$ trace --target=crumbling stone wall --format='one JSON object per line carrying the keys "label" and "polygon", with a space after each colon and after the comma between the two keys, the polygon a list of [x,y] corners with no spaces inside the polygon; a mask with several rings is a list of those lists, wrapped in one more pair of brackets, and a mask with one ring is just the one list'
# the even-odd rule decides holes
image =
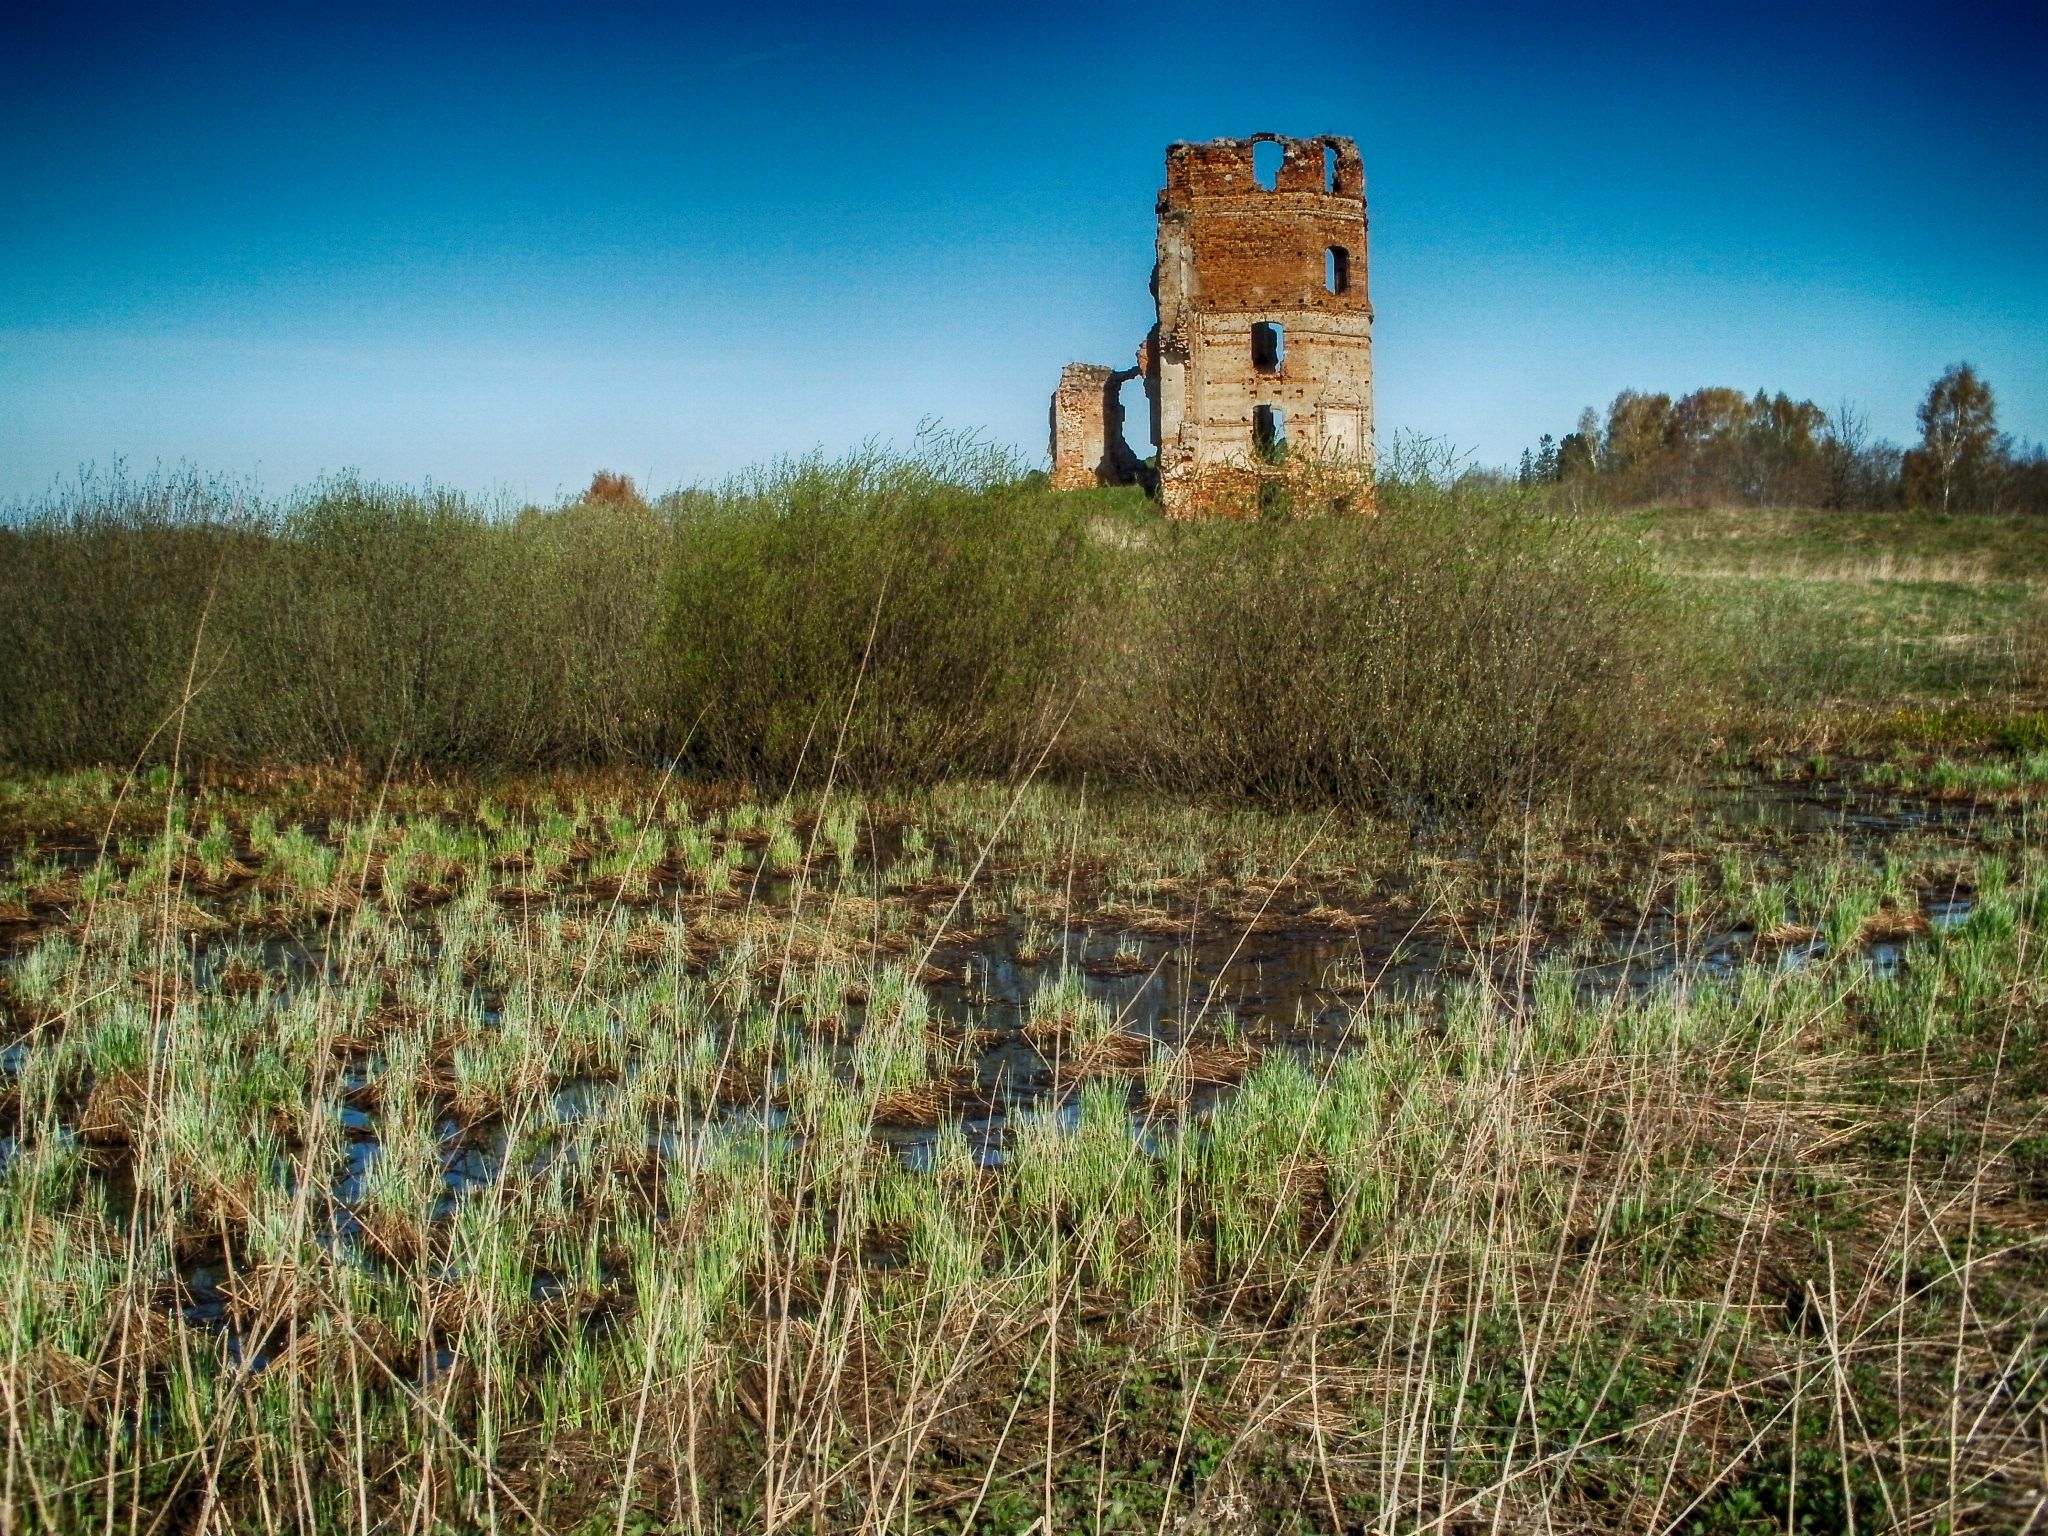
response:
{"label": "crumbling stone wall", "polygon": [[1124,434],[1124,412],[1120,396],[1122,384],[1136,375],[1137,369],[1118,371],[1103,365],[1075,363],[1066,366],[1050,407],[1052,484],[1057,490],[1131,484],[1138,480],[1138,461]]}
{"label": "crumbling stone wall", "polygon": [[[1158,493],[1169,516],[1196,516],[1254,508],[1264,488],[1292,483],[1324,485],[1370,463],[1373,439],[1370,299],[1367,278],[1367,220],[1362,162],[1354,141],[1337,137],[1298,139],[1260,135],[1169,147],[1166,184],[1159,196],[1154,292],[1159,321],[1137,353],[1158,446]],[[1126,377],[1092,366],[1088,383],[1074,385],[1063,479],[1061,401],[1069,398],[1070,367],[1055,400],[1055,484],[1125,483],[1085,474],[1089,462],[1116,465],[1122,412],[1111,383],[1099,419],[1083,403],[1095,376]],[[1279,145],[1280,161],[1271,186],[1260,185],[1255,160],[1261,141]],[[1097,460],[1089,457],[1097,434],[1109,448]]]}

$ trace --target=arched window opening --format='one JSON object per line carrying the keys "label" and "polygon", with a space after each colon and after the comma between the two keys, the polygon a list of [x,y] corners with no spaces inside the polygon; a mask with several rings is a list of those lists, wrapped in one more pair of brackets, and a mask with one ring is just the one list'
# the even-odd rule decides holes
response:
{"label": "arched window opening", "polygon": [[1285,157],[1285,150],[1282,144],[1273,140],[1258,140],[1253,147],[1253,173],[1256,184],[1264,190],[1274,190],[1277,186],[1278,175]]}
{"label": "arched window opening", "polygon": [[1254,410],[1253,427],[1253,457],[1264,463],[1277,464],[1285,457],[1287,449],[1286,423],[1284,409],[1271,405],[1257,405]]}
{"label": "arched window opening", "polygon": [[1347,248],[1333,246],[1326,249],[1325,278],[1327,291],[1332,294],[1341,294],[1348,291],[1350,284],[1350,257]]}
{"label": "arched window opening", "polygon": [[1323,150],[1325,191],[1332,194],[1337,193],[1339,189],[1339,157],[1335,146],[1325,145]]}
{"label": "arched window opening", "polygon": [[1255,371],[1261,374],[1276,375],[1283,371],[1285,359],[1285,342],[1284,327],[1278,323],[1256,322],[1251,329],[1252,358]]}
{"label": "arched window opening", "polygon": [[1123,438],[1135,457],[1141,460],[1149,459],[1156,451],[1150,402],[1141,376],[1134,374],[1119,386],[1119,400],[1123,414]]}

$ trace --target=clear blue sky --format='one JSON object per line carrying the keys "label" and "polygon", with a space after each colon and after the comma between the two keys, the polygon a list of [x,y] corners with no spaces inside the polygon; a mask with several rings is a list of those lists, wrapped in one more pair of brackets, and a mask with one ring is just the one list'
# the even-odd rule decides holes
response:
{"label": "clear blue sky", "polygon": [[1950,361],[1973,360],[1997,388],[2006,429],[2048,437],[2048,29],[2041,7],[1720,5],[1594,9],[1301,3],[863,8],[848,5],[129,8],[88,4],[9,8],[0,35],[0,498],[37,493],[87,461],[189,462],[282,489],[337,469],[549,500],[609,466],[666,489],[786,452],[905,437],[928,415],[1044,453],[1046,396],[1066,360],[1123,361],[1146,329],[1154,199],[1167,142],[1264,131],[1355,135],[1368,166],[1380,429],[1437,432],[1497,463],[1626,385],[1679,392],[1709,382],[1859,402],[1882,433],[1905,440],[1925,384]]}

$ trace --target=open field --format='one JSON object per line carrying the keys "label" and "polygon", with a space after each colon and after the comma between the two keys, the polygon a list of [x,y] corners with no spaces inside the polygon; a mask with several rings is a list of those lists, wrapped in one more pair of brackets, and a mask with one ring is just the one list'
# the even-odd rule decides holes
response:
{"label": "open field", "polygon": [[2048,543],[2038,518],[1746,509],[1628,513],[1622,520],[1644,540],[1660,568],[1695,594],[1750,725],[1768,737],[1813,745],[1926,735],[1925,716],[1947,714],[1965,741],[1982,734],[1982,711],[2038,707],[2048,692]]}
{"label": "open field", "polygon": [[[1407,694],[1432,728],[1484,709],[1469,749],[1566,764],[1505,809],[1314,793],[1322,766],[1272,792],[1163,757],[1120,771],[1097,702],[1074,705],[1058,750],[980,772],[856,772],[850,741],[977,753],[1011,714],[993,683],[969,736],[809,683],[833,708],[804,771],[743,777],[608,763],[530,770],[196,761],[173,727],[149,767],[13,770],[0,779],[0,1386],[9,1432],[0,1503],[14,1527],[63,1530],[1966,1531],[2039,1526],[2048,1422],[2048,888],[2041,553],[2020,524],[1663,512],[1619,519],[1661,587],[1616,564],[1614,624],[1678,613],[1706,650],[1683,711],[1615,715],[1691,733],[1619,797],[1577,794],[1610,676],[1589,667],[1569,736],[1515,735],[1528,692],[1456,693],[1521,653],[1472,629],[1446,695]],[[1349,762],[1349,736],[1246,736],[1266,694],[1201,729],[1287,763]],[[1512,565],[1434,555],[1376,591],[1428,595],[1424,573],[1547,571],[1545,532]],[[1113,498],[1081,499],[1115,548],[1158,537]],[[1353,609],[1292,607],[1340,647],[1380,637]],[[1131,640],[1088,685],[1121,705],[1149,641]],[[1134,603],[1123,580],[1087,587],[1082,621]],[[704,687],[768,688],[700,647]]]}

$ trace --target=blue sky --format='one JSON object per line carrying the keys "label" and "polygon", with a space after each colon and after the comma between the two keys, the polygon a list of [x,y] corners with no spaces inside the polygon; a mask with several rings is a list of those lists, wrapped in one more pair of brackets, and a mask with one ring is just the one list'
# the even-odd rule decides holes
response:
{"label": "blue sky", "polygon": [[1264,131],[1353,134],[1367,161],[1380,432],[1426,430],[1498,463],[1622,388],[1762,387],[1863,406],[1880,433],[1906,440],[1924,387],[1950,361],[1973,360],[1996,387],[2008,431],[2048,438],[2048,27],[2039,8],[1828,6],[1553,8],[1306,3],[1096,7],[610,6],[15,7],[0,29],[0,498],[37,494],[87,462],[192,463],[282,489],[340,469],[548,501],[609,466],[659,488],[709,479],[780,453],[906,437],[929,416],[1044,454],[1046,397],[1066,360],[1124,361],[1148,325],[1153,206],[1167,142]]}

